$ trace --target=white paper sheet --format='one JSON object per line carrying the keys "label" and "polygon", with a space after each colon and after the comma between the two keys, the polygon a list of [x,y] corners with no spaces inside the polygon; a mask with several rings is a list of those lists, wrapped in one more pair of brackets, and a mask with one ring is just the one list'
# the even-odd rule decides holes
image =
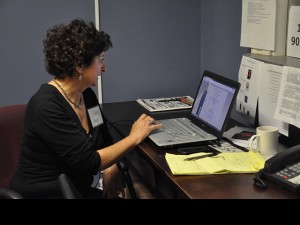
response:
{"label": "white paper sheet", "polygon": [[300,69],[297,68],[284,66],[282,76],[278,102],[275,113],[275,118],[282,121],[286,122],[300,128]]}
{"label": "white paper sheet", "polygon": [[267,125],[274,126],[278,128],[280,133],[288,137],[288,124],[278,120],[274,118],[274,113],[277,105],[280,87],[280,84],[282,75],[283,67],[271,64],[264,63],[261,74],[260,78],[259,87],[259,125]]}
{"label": "white paper sheet", "polygon": [[256,48],[261,49],[275,51],[275,44],[276,10],[277,0],[243,0],[242,7],[242,17],[241,40],[240,45],[244,47]]}
{"label": "white paper sheet", "polygon": [[288,29],[287,48],[287,56],[297,57],[300,58],[300,24],[299,26],[300,18],[300,6],[293,6],[290,8],[289,15]]}
{"label": "white paper sheet", "polygon": [[257,106],[258,92],[259,79],[261,68],[264,63],[246,56],[243,56],[240,67],[239,72],[239,76],[238,80],[241,85],[241,87],[237,97],[236,111],[245,115],[248,119],[250,123],[254,124]]}

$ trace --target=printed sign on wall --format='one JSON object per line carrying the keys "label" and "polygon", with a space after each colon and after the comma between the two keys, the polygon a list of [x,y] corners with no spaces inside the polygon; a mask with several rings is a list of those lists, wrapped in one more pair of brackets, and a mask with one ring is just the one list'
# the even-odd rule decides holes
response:
{"label": "printed sign on wall", "polygon": [[292,6],[290,9],[288,26],[287,45],[287,56],[290,56],[300,58],[300,6]]}

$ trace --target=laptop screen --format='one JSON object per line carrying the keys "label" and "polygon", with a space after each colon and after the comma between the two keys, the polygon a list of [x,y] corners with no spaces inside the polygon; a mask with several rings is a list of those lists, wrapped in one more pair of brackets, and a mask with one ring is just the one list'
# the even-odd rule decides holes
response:
{"label": "laptop screen", "polygon": [[203,123],[207,125],[214,130],[216,129],[217,131],[222,132],[226,118],[229,116],[235,97],[239,89],[239,84],[226,78],[220,76],[207,71],[205,71],[202,78],[192,109],[191,115],[198,119]]}

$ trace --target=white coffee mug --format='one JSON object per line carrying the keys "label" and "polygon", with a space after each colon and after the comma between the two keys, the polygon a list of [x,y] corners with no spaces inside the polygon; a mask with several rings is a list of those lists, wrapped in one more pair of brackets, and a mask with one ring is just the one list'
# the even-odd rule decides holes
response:
{"label": "white coffee mug", "polygon": [[[249,143],[250,151],[254,151],[255,152],[257,151],[266,156],[271,155],[275,155],[278,151],[278,129],[277,127],[269,126],[261,126],[256,128],[256,135],[254,135],[250,138]],[[257,141],[257,149],[253,148],[253,142],[255,138]]]}

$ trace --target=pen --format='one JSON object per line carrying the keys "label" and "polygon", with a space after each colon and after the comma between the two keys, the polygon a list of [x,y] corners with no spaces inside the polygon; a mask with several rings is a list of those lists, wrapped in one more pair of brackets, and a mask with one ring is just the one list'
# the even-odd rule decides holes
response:
{"label": "pen", "polygon": [[185,161],[188,161],[200,159],[212,156],[216,155],[216,153],[211,153],[203,155],[192,157],[186,158]]}

